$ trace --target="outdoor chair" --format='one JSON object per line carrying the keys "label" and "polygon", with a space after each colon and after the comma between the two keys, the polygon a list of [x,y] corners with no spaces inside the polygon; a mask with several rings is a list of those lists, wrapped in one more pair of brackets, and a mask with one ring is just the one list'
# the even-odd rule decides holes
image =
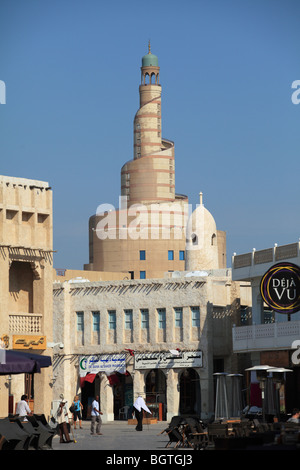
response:
{"label": "outdoor chair", "polygon": [[208,442],[208,433],[202,421],[194,417],[186,417],[186,423],[185,433],[188,444],[196,450],[202,449],[206,447]]}
{"label": "outdoor chair", "polygon": [[50,427],[46,427],[42,422],[37,420],[35,416],[27,416],[28,421],[31,423],[34,429],[39,435],[38,444],[38,448],[41,449],[48,448],[52,448],[52,440],[56,433],[56,430],[51,429]]}
{"label": "outdoor chair", "polygon": [[0,434],[0,449],[1,451],[4,445],[6,441],[7,442],[6,438]]}
{"label": "outdoor chair", "polygon": [[30,422],[22,420],[22,418],[21,418],[16,417],[11,420],[14,422],[20,427],[20,429],[28,435],[28,441],[24,449],[27,450],[33,449],[36,450],[38,449],[38,445],[39,435]]}
{"label": "outdoor chair", "polygon": [[174,416],[166,429],[161,432],[160,434],[166,433],[167,434],[169,438],[169,442],[167,443],[165,447],[170,447],[174,442],[175,444],[174,448],[181,446],[183,446],[185,440],[183,431],[184,427],[186,424],[186,422],[184,418],[180,416]]}
{"label": "outdoor chair", "polygon": [[126,421],[128,418],[128,412],[130,407],[128,406],[123,406],[125,407],[120,408],[119,413],[119,419],[123,419],[123,416]]}
{"label": "outdoor chair", "polygon": [[220,438],[225,439],[223,438],[228,438],[228,425],[225,423],[210,423],[212,424],[208,424],[208,445],[213,446],[215,446],[215,440]]}
{"label": "outdoor chair", "polygon": [[6,439],[2,444],[2,450],[27,450],[30,440],[30,435],[22,430],[17,423],[11,422],[8,418],[4,418],[0,420],[0,434]]}

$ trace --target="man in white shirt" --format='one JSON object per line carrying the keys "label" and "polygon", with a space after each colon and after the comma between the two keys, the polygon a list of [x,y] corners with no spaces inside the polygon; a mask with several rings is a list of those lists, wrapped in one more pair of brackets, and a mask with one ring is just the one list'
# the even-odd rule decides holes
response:
{"label": "man in white shirt", "polygon": [[143,424],[142,426],[143,420],[143,410],[147,413],[152,414],[150,410],[147,406],[143,398],[139,395],[135,402],[133,406],[136,419],[137,419],[137,425],[135,429],[138,431],[142,431],[143,429]]}
{"label": "man in white shirt", "polygon": [[[23,395],[22,394],[21,399],[17,404],[16,410],[16,414],[20,416],[20,417],[24,417],[28,415],[32,414],[32,413],[27,403],[28,399],[27,395]],[[27,421],[25,417],[23,421]]]}
{"label": "man in white shirt", "polygon": [[[99,409],[99,396],[96,396],[92,403],[91,412],[91,434],[94,435],[102,435],[101,431],[100,433],[102,422],[101,415],[103,414]],[[97,422],[96,430],[96,434],[95,431],[95,426]]]}

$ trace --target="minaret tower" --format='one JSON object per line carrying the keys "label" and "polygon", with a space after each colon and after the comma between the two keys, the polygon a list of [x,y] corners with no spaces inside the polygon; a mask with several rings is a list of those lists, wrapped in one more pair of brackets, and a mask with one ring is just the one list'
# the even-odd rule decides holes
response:
{"label": "minaret tower", "polygon": [[162,138],[161,100],[160,69],[157,56],[151,53],[151,47],[149,41],[148,54],[142,57],[141,78],[141,83],[139,87],[140,102],[140,106],[134,118],[134,145],[133,160],[128,162],[123,166],[121,174],[121,195],[127,197],[127,202],[128,206],[139,203],[143,204],[165,202],[170,202],[175,200],[175,176],[174,153],[174,143]]}
{"label": "minaret tower", "polygon": [[150,40],[149,42],[149,53],[142,58],[141,77],[141,85],[139,86],[140,102],[140,108],[135,117],[134,122],[134,159],[149,155],[156,151],[160,151],[162,146],[161,137],[161,87],[159,83],[159,73],[160,69],[158,65],[158,58],[151,53]]}

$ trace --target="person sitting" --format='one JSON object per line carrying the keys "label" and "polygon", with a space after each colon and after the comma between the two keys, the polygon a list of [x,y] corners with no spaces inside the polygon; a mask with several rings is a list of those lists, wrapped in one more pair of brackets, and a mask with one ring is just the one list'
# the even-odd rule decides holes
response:
{"label": "person sitting", "polygon": [[291,418],[288,419],[287,422],[298,423],[300,423],[300,410],[298,408],[294,408],[292,412],[292,414]]}
{"label": "person sitting", "polygon": [[21,400],[17,403],[16,410],[16,414],[22,418],[25,420],[23,421],[27,421],[26,416],[32,414],[30,407],[29,409],[28,400],[28,396],[25,394],[21,396]]}

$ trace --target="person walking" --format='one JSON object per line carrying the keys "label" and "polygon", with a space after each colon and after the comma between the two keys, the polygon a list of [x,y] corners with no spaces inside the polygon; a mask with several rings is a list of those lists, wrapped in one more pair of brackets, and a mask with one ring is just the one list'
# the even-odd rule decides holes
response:
{"label": "person walking", "polygon": [[151,414],[153,414],[151,412],[145,403],[144,399],[143,399],[140,394],[133,405],[134,409],[135,416],[137,420],[136,432],[137,431],[142,431],[143,429],[142,423],[143,419],[143,411],[145,411]]}
{"label": "person walking", "polygon": [[59,425],[60,444],[61,443],[68,443],[72,442],[69,435],[66,419],[66,417],[68,413],[66,406],[66,401],[65,403],[62,399],[57,410],[57,418],[56,418]]}
{"label": "person walking", "polygon": [[[101,430],[102,420],[100,415],[104,415],[103,414],[100,410],[99,405],[99,396],[96,396],[92,403],[91,416],[91,435],[102,435]],[[96,428],[96,434],[95,431],[95,426]]]}
{"label": "person walking", "polygon": [[77,420],[78,418],[80,430],[81,428],[82,430],[82,413],[81,413],[83,406],[80,401],[78,396],[76,395],[72,404],[72,406],[74,406],[73,418],[74,424],[74,429],[76,429],[76,426]]}

